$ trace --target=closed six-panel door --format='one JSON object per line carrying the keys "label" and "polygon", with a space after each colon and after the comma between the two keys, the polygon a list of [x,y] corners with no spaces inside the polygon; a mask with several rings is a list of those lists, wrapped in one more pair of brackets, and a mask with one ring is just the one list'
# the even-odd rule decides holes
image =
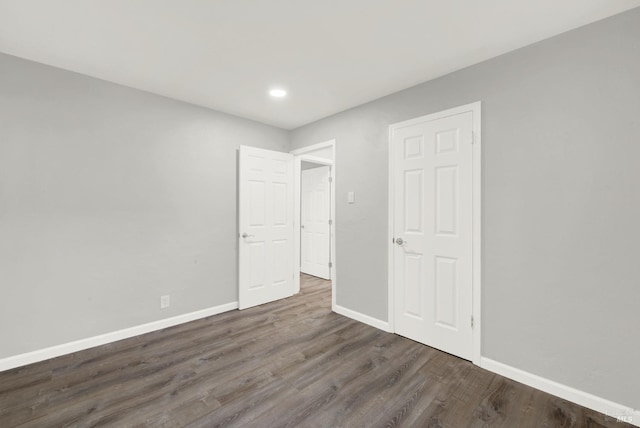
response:
{"label": "closed six-panel door", "polygon": [[473,120],[471,111],[454,115],[422,121],[413,121],[406,126],[393,127],[391,136],[393,171],[393,237],[394,326],[397,333],[466,359],[472,359],[472,202],[472,154]]}

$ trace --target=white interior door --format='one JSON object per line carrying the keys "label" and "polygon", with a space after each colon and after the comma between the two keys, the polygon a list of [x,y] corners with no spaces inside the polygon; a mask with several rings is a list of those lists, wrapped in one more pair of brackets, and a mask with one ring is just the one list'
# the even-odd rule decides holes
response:
{"label": "white interior door", "polygon": [[330,184],[329,180],[330,174],[330,166],[324,166],[301,171],[301,190],[301,263],[300,270],[305,273],[326,279],[330,279]]}
{"label": "white interior door", "polygon": [[394,317],[395,331],[399,334],[466,359],[471,359],[473,354],[472,315],[473,282],[472,278],[473,232],[473,192],[472,171],[473,116],[471,111],[434,119],[411,121],[405,126],[392,127],[391,144],[393,168],[393,251]]}
{"label": "white interior door", "polygon": [[285,153],[245,146],[241,146],[239,160],[239,308],[243,309],[287,297],[293,295],[293,155]]}

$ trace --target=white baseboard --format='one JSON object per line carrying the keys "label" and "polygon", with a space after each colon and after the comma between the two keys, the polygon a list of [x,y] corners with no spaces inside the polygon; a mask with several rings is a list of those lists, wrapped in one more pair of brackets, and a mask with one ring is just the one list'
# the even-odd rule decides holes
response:
{"label": "white baseboard", "polygon": [[511,379],[532,387],[604,414],[615,420],[626,422],[636,426],[640,427],[640,411],[605,399],[571,387],[510,366],[482,356],[480,366],[485,369]]}
{"label": "white baseboard", "polygon": [[3,371],[72,353],[124,339],[181,324],[236,309],[238,308],[238,301],[181,315],[148,323],[125,329],[46,348],[5,358],[0,360],[0,371]]}
{"label": "white baseboard", "polygon": [[389,323],[349,309],[343,307],[336,304],[332,308],[333,312],[337,313],[344,316],[351,318],[355,320],[369,325],[376,328],[387,332],[391,332]]}

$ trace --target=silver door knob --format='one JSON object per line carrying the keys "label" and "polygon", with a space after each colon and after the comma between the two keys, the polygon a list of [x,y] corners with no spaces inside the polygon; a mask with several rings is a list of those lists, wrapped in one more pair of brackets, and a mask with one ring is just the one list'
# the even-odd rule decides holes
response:
{"label": "silver door knob", "polygon": [[402,238],[396,238],[395,242],[399,245],[403,245],[405,242]]}
{"label": "silver door knob", "polygon": [[246,232],[241,235],[243,239],[244,238],[253,237],[254,235],[247,234]]}

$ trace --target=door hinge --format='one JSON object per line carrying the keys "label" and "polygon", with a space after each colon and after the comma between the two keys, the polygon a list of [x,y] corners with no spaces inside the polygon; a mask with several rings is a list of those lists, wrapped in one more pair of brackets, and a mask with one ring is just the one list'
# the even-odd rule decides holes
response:
{"label": "door hinge", "polygon": [[328,222],[329,225],[332,225],[333,224],[333,220],[331,219],[329,219]]}
{"label": "door hinge", "polygon": [[472,131],[471,134],[471,144],[475,144],[476,142],[476,133]]}
{"label": "door hinge", "polygon": [[333,177],[331,176],[328,177],[328,181],[330,184],[333,180]]}
{"label": "door hinge", "polygon": [[471,328],[474,328],[474,318],[475,317],[471,316]]}
{"label": "door hinge", "polygon": [[328,265],[329,268],[332,268],[332,262],[329,262]]}

